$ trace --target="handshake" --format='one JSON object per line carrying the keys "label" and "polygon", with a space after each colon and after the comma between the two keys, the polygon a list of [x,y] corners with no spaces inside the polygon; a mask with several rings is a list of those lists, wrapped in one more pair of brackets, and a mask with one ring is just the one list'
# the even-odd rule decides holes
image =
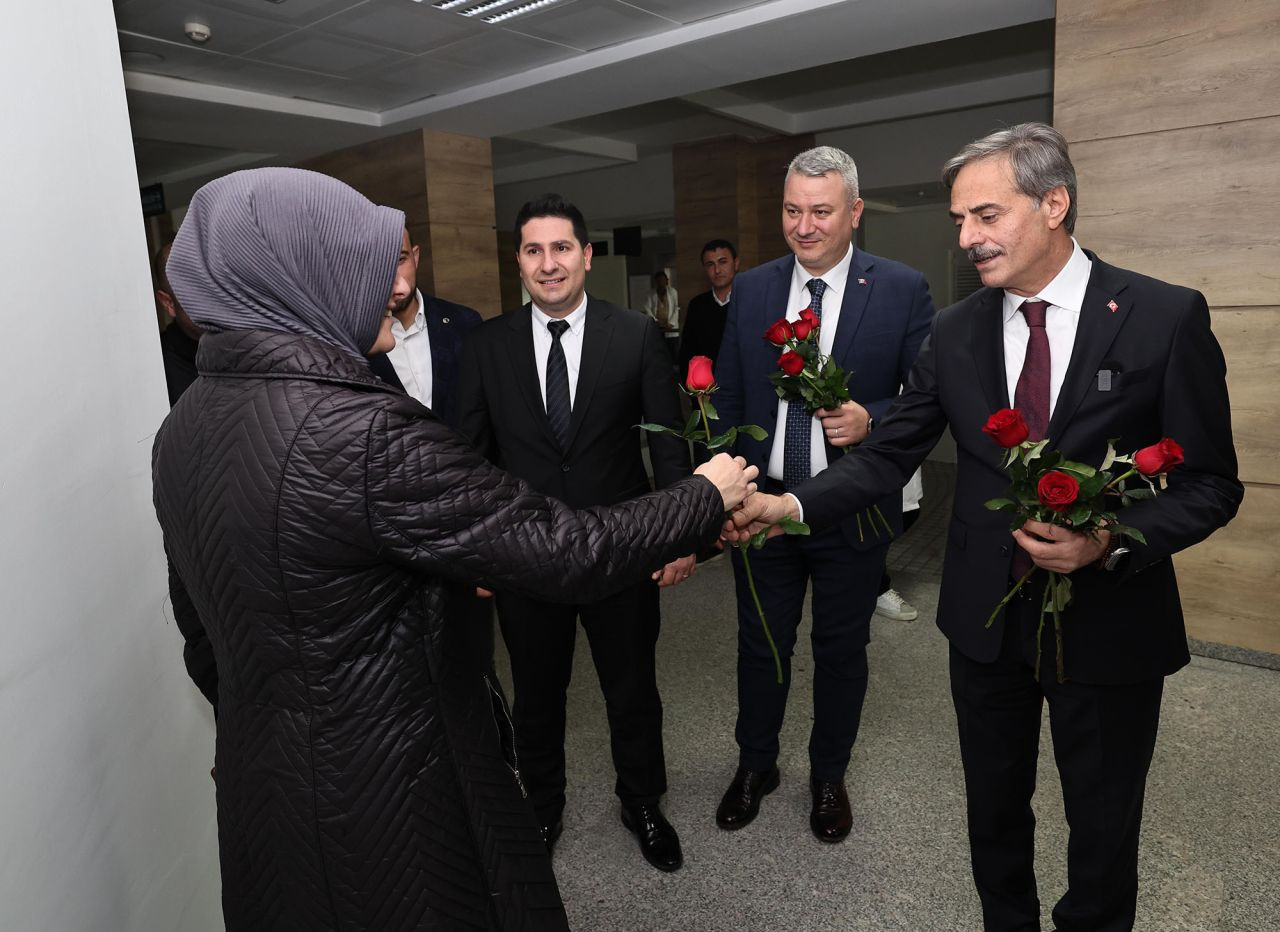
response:
{"label": "handshake", "polygon": [[733,457],[721,452],[694,471],[712,482],[720,492],[729,518],[725,523],[721,538],[727,542],[735,544],[744,542],[760,531],[768,530],[770,537],[785,532],[777,524],[785,519],[800,520],[800,510],[797,500],[791,495],[777,496],[759,492],[755,480],[758,476],[758,467],[748,465],[742,456]]}

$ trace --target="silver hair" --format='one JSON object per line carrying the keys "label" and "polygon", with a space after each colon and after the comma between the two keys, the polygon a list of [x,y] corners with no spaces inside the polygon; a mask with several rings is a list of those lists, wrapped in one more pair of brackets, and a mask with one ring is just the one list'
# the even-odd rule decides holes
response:
{"label": "silver hair", "polygon": [[859,198],[859,186],[857,168],[853,159],[841,149],[829,146],[820,146],[805,151],[796,156],[788,165],[787,178],[793,174],[799,174],[811,177],[820,177],[828,173],[837,173],[844,184],[850,205]]}
{"label": "silver hair", "polygon": [[1016,186],[1020,191],[1035,201],[1038,207],[1046,194],[1057,187],[1064,186],[1069,196],[1069,206],[1063,223],[1067,233],[1073,233],[1077,216],[1077,183],[1075,169],[1069,157],[1067,141],[1059,131],[1044,123],[1032,122],[1016,125],[990,134],[965,146],[943,166],[942,181],[950,189],[961,169],[969,163],[1001,155],[1008,155]]}

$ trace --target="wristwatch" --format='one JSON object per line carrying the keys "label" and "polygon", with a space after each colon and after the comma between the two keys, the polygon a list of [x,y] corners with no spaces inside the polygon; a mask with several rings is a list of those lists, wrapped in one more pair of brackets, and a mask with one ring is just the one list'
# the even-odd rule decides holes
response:
{"label": "wristwatch", "polygon": [[1123,569],[1127,563],[1131,552],[1130,548],[1124,546],[1123,535],[1113,534],[1105,551],[1100,561],[1100,566],[1104,571],[1113,572]]}
{"label": "wristwatch", "polygon": [[867,429],[868,435],[874,427],[875,422],[873,417],[869,413],[868,416]]}

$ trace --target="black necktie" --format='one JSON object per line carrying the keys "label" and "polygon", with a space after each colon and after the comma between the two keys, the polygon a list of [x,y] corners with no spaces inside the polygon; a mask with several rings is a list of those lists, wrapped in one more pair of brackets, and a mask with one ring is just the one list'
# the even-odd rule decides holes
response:
{"label": "black necktie", "polygon": [[[811,477],[811,430],[812,416],[802,401],[792,400],[788,404],[784,430],[783,467],[783,480],[785,489],[793,488]],[[809,307],[820,318],[822,308],[822,297],[827,285],[820,279],[812,279],[806,284],[812,295]]]}
{"label": "black necktie", "polygon": [[546,324],[553,340],[548,354],[546,370],[546,411],[552,428],[563,450],[567,448],[571,415],[571,405],[567,365],[561,342],[561,338],[570,326],[565,320],[555,320]]}

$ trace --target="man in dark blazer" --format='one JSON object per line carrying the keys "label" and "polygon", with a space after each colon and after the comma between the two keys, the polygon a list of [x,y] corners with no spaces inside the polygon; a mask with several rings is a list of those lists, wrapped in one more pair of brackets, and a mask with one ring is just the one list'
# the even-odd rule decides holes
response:
{"label": "man in dark blazer", "polygon": [[735,277],[739,268],[739,259],[736,248],[729,240],[715,238],[704,245],[700,254],[702,266],[711,286],[709,290],[694,296],[688,303],[682,328],[677,371],[683,375],[687,372],[689,362],[693,357],[701,355],[715,359],[721,344]]}
{"label": "man in dark blazer", "polygon": [[[988,932],[1040,929],[1040,910],[1033,865],[1034,795],[1042,708],[1046,700],[1068,823],[1068,889],[1052,910],[1058,930],[1129,930],[1135,922],[1139,833],[1145,785],[1156,736],[1164,678],[1190,661],[1171,555],[1202,540],[1234,516],[1244,491],[1237,478],[1224,365],[1202,294],[1108,265],[1075,243],[1076,181],[1063,136],[1044,124],[1023,124],[966,145],[943,169],[960,242],[987,286],[939,315],[900,400],[862,447],[787,497],[758,496],[741,516],[772,522],[789,513],[822,528],[903,484],[948,424],[957,443],[958,475],[936,622],[951,643],[950,672],[965,778],[973,872]],[[1121,521],[1143,533],[1145,544],[1101,531],[1096,537],[1032,521],[1010,536],[1006,515],[983,507],[1009,486],[1000,448],[981,430],[990,414],[1016,403],[1033,424],[1043,416],[1051,445],[1071,460],[1100,465],[1110,438],[1126,452],[1172,438],[1182,446],[1186,460],[1170,472],[1164,493],[1124,509]],[[1057,682],[1055,638],[1047,629],[1039,680],[1033,673],[1043,574],[1032,575],[1028,596],[1014,600],[989,630],[984,623],[1010,587],[1019,548],[1039,567],[1070,575],[1073,597],[1062,618],[1065,682]],[[1041,392],[1026,390],[1041,378]]]}
{"label": "man in dark blazer", "polygon": [[406,229],[388,307],[394,319],[392,328],[397,344],[389,353],[370,356],[370,367],[383,381],[400,388],[428,407],[449,425],[457,426],[455,395],[458,373],[458,362],[464,335],[483,321],[478,312],[468,307],[423,294],[415,285],[420,248],[412,242]]}
{"label": "man in dark blazer", "polygon": [[[641,453],[640,422],[680,426],[681,411],[669,353],[653,319],[586,296],[585,277],[592,252],[581,213],[557,195],[546,195],[523,206],[515,222],[520,275],[532,303],[478,327],[464,343],[458,395],[460,430],[494,463],[529,482],[537,490],[577,507],[609,505],[651,490]],[[564,606],[498,593],[499,624],[511,658],[517,749],[521,770],[549,848],[560,834],[565,800],[565,706],[578,620],[585,631],[606,703],[623,823],[638,837],[643,856],[659,870],[676,871],[683,861],[678,837],[658,806],[667,788],[662,738],[662,707],[656,684],[655,651],[659,628],[659,585],[675,584],[693,572],[692,555],[655,571],[654,579],[602,602]],[[674,438],[648,434],[654,480],[660,488],[690,474],[688,445]]]}
{"label": "man in dark blazer", "polygon": [[[851,241],[862,214],[856,166],[846,152],[821,146],[798,155],[789,166],[784,187],[782,225],[793,253],[737,276],[716,369],[720,390],[715,400],[723,427],[756,424],[770,432],[761,442],[740,433],[737,451],[760,468],[766,490],[778,491],[809,478],[840,457],[842,450],[863,441],[900,391],[935,312],[925,279],[918,271],[856,249]],[[733,553],[738,600],[738,713],[735,736],[740,749],[738,768],[715,813],[720,828],[739,829],[755,819],[762,797],[778,785],[779,736],[790,684],[790,663],[807,588],[812,583],[813,723],[809,744],[812,832],[821,841],[838,842],[847,837],[853,821],[844,779],[857,733],[868,677],[866,646],[890,537],[879,521],[853,517],[814,535],[775,538],[750,556],[755,585],[784,666],[781,685],[737,552]],[[795,321],[805,307],[820,313],[819,347],[850,375],[851,402],[812,417],[801,404],[780,403],[768,376],[778,370],[780,349],[764,339],[765,330],[781,316]],[[880,511],[895,533],[901,532],[901,483],[881,494]]]}

